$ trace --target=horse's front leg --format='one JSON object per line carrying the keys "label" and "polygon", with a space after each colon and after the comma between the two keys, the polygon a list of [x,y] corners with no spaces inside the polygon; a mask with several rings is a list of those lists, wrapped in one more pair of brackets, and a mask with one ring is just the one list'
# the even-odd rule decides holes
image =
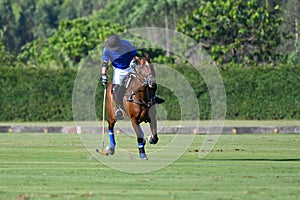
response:
{"label": "horse's front leg", "polygon": [[150,144],[155,144],[157,143],[159,139],[157,135],[157,127],[156,110],[155,105],[151,106],[149,111],[150,123],[151,135],[148,139]]}
{"label": "horse's front leg", "polygon": [[111,117],[108,121],[109,126],[108,127],[108,131],[110,140],[110,144],[108,148],[106,150],[106,155],[113,155],[115,152],[115,148],[116,144],[114,134],[114,126],[116,122],[116,120],[112,118]]}
{"label": "horse's front leg", "polygon": [[136,134],[137,138],[138,147],[139,151],[140,159],[144,160],[148,160],[147,156],[145,152],[145,148],[144,147],[146,143],[144,139],[144,134],[138,122],[134,119],[132,121],[132,125]]}
{"label": "horse's front leg", "polygon": [[109,118],[108,119],[108,130],[110,141],[110,143],[108,147],[106,147],[106,155],[113,155],[115,152],[115,148],[116,144],[114,134],[114,128],[116,121],[115,116],[114,118],[115,110],[114,112],[115,106],[112,93],[112,84],[111,82],[108,86],[107,90],[106,99],[106,106],[108,113]]}

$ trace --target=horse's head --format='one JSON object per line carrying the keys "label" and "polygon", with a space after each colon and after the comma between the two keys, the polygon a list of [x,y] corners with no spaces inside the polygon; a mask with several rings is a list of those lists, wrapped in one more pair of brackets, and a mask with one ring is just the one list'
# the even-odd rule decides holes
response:
{"label": "horse's head", "polygon": [[150,88],[154,88],[156,84],[155,75],[155,73],[153,65],[150,61],[149,56],[141,58],[137,58],[138,62],[138,66],[136,67],[136,71],[138,75],[139,78],[143,81],[146,86],[147,84]]}

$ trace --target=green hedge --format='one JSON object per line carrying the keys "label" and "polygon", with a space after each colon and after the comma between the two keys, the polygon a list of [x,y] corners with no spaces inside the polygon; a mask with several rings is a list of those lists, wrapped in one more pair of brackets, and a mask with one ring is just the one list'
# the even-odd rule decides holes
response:
{"label": "green hedge", "polygon": [[294,119],[300,119],[300,68],[284,67],[278,68],[250,68],[228,69],[222,71],[222,74],[226,90],[227,98],[227,119],[252,119],[265,120]]}
{"label": "green hedge", "polygon": [[75,77],[77,72],[75,70],[67,69],[60,70],[36,68],[7,68],[1,67],[0,70],[0,116],[0,121],[55,121],[72,120],[72,91]]}
{"label": "green hedge", "polygon": [[[0,121],[69,121],[73,120],[72,107],[72,93],[77,73],[75,69],[58,69],[26,68],[0,67]],[[226,119],[253,119],[264,120],[287,119],[300,119],[300,67],[281,67],[277,68],[233,68],[220,70],[225,85],[227,100],[227,108]],[[189,81],[193,87],[198,98],[201,119],[210,119],[210,97],[204,81],[192,67],[173,66],[176,70],[182,73]],[[167,118],[171,120],[180,119],[180,107],[176,98],[172,92],[167,88],[159,85],[158,94],[167,100],[163,105],[168,114]],[[96,98],[96,104],[97,113],[100,118],[101,108],[101,98]],[[103,92],[103,87],[98,87],[96,97]]]}

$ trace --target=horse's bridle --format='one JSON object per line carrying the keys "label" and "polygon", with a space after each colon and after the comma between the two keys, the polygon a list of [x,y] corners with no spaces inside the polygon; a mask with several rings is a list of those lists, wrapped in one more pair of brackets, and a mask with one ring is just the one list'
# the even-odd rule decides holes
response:
{"label": "horse's bridle", "polygon": [[[140,76],[142,75],[139,73],[134,69],[135,70],[135,74],[131,74],[129,75],[136,79],[143,84],[139,87],[138,86],[135,90],[132,86],[132,84],[130,85],[131,89],[131,93],[125,96],[129,96],[130,97],[126,100],[140,105],[143,105],[147,107],[151,107],[153,105],[153,101],[151,97],[150,99],[150,93],[149,89],[153,87],[149,85],[149,77],[154,75],[150,72],[144,76]],[[149,101],[147,102],[146,103],[143,99],[140,101],[135,100],[133,97],[137,93],[141,91],[139,90],[143,87],[145,87],[146,88]],[[145,67],[144,65],[141,67]]]}
{"label": "horse's bridle", "polygon": [[[151,72],[150,72],[144,76],[141,77],[140,73],[137,73],[136,69],[134,69],[135,71],[136,76],[134,77],[136,78],[143,84],[142,86],[150,85],[148,86],[151,88],[153,87],[149,84],[149,80],[148,82],[150,76],[153,76]],[[140,67],[145,67],[145,65],[144,65]]]}

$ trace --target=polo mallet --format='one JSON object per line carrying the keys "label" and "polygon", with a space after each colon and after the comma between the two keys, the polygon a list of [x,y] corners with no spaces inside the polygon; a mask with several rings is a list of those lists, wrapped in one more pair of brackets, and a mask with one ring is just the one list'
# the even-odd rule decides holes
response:
{"label": "polo mallet", "polygon": [[102,148],[100,152],[99,149],[96,149],[96,152],[101,153],[99,154],[107,155],[105,151],[104,152],[105,144],[105,131],[104,127],[105,123],[105,113],[106,97],[107,90],[107,86],[105,83],[104,88],[103,104],[102,111]]}

